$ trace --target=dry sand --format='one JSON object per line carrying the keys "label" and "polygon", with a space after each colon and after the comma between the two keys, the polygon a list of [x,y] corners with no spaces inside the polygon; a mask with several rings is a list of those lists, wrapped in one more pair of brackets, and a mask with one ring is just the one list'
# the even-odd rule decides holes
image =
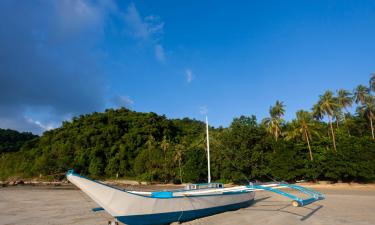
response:
{"label": "dry sand", "polygon": [[[231,224],[276,224],[280,225],[309,224],[322,224],[326,225],[343,224],[375,224],[375,187],[370,185],[365,186],[357,185],[352,186],[344,185],[335,186],[329,185],[323,185],[313,187],[327,195],[327,199],[323,201],[314,203],[305,207],[297,208],[291,206],[289,200],[271,193],[263,192],[257,192],[254,204],[250,207],[231,212],[227,212],[185,223],[191,225],[206,224],[210,225]],[[8,225],[12,224],[17,225],[42,225],[46,224],[63,225],[106,225],[108,220],[112,219],[110,215],[103,211],[95,213],[91,212],[91,208],[99,207],[80,191],[71,186],[63,187],[34,187],[14,187],[0,188],[0,225]]]}

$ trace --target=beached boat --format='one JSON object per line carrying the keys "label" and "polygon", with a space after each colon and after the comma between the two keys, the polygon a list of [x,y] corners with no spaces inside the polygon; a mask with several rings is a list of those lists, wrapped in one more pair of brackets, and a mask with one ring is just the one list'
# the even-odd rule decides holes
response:
{"label": "beached boat", "polygon": [[254,198],[254,191],[244,189],[239,187],[233,188],[223,188],[221,184],[215,183],[195,185],[188,185],[191,189],[171,191],[148,192],[130,191],[123,190],[108,186],[96,181],[91,180],[74,173],[72,170],[67,175],[68,180],[82,190],[100,206],[119,221],[126,224],[164,224],[179,221],[186,221],[225,211],[238,209],[244,207],[249,206]]}
{"label": "beached boat", "polygon": [[[256,185],[252,184],[227,188],[221,183],[211,183],[208,131],[208,122],[207,125],[207,145],[208,183],[202,184],[188,184],[184,189],[169,191],[160,191],[152,192],[124,190],[101,183],[82,176],[71,170],[66,174],[67,179],[79,188],[98,204],[99,206],[110,214],[118,221],[127,224],[141,225],[146,224],[165,224],[186,221],[226,211],[233,210],[249,206],[254,199],[256,190],[270,191],[287,197],[293,199],[292,205],[297,206],[303,206],[319,200],[324,199],[323,195],[315,191],[298,186],[283,184]],[[309,196],[306,200],[285,192],[278,190],[286,187],[292,188],[302,192]]]}
{"label": "beached boat", "polygon": [[[233,210],[249,206],[254,199],[256,191],[266,190],[276,193],[292,199],[292,206],[304,206],[316,201],[324,199],[323,195],[315,191],[300,186],[285,184],[251,185],[239,186],[228,188],[224,188],[222,184],[218,183],[196,184],[188,184],[185,189],[180,190],[151,192],[129,191],[110,186],[84,177],[71,170],[67,173],[67,179],[79,188],[91,198],[118,221],[127,224],[164,224],[178,221],[182,222],[226,211]],[[286,188],[286,187],[301,191],[306,194],[309,198],[303,199],[280,190],[279,188]]]}

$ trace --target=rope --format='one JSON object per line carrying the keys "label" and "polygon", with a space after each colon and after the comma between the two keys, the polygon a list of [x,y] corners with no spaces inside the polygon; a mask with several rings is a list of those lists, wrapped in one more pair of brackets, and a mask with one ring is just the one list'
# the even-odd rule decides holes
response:
{"label": "rope", "polygon": [[[184,211],[182,205],[183,204],[180,205],[181,213],[177,221],[180,222],[181,217],[182,218]],[[184,197],[185,198],[189,201],[192,206],[194,205],[190,202],[190,198],[188,198],[185,194]]]}
{"label": "rope", "polygon": [[233,167],[238,170],[248,183],[250,183],[250,181],[246,175],[241,171],[242,170],[238,168],[228,156],[222,149],[221,151],[223,154],[231,164],[232,166]]}
{"label": "rope", "polygon": [[[224,152],[221,148],[221,153],[226,157],[227,161],[229,161],[231,163],[232,167],[234,167],[237,171],[241,173],[241,174],[249,184],[250,183],[250,179],[249,181],[248,176],[244,175],[246,174],[242,172],[241,169],[240,169],[234,164],[233,160],[231,160],[225,152],[225,150]],[[266,174],[264,174],[266,177],[270,179],[276,183],[282,183],[278,181]]]}
{"label": "rope", "polygon": [[266,176],[270,179],[276,183],[282,183],[274,179],[266,174],[264,175]]}

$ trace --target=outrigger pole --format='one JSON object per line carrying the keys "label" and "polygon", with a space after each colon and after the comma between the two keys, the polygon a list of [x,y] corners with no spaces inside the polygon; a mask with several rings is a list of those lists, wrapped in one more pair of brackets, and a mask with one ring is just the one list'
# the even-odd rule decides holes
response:
{"label": "outrigger pole", "polygon": [[[257,191],[261,190],[268,191],[281,195],[288,198],[292,199],[292,200],[291,204],[296,207],[300,207],[305,206],[317,201],[326,199],[325,198],[325,196],[321,193],[306,187],[288,184],[282,183],[278,184],[264,185],[253,185],[251,182],[250,184],[246,186],[247,190],[252,190]],[[282,191],[277,188],[288,188],[296,190],[308,196],[309,197],[304,199],[300,197],[299,197],[283,191]]]}

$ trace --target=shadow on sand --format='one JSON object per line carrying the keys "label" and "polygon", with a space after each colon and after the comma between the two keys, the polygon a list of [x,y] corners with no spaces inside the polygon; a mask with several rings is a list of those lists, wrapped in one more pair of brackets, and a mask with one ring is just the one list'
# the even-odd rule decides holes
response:
{"label": "shadow on sand", "polygon": [[[283,201],[272,201],[266,200],[272,197],[271,196],[267,196],[254,200],[254,201],[252,205],[242,210],[266,211],[281,212],[290,214],[295,215],[299,217],[301,221],[304,221],[311,217],[312,215],[322,208],[323,208],[323,205],[314,205],[315,206],[317,207],[313,208],[312,207],[313,205],[308,205],[311,207],[305,206],[299,208],[307,209],[311,211],[305,215],[290,211],[286,210],[288,208],[292,205]],[[279,207],[277,208],[275,210],[275,207]],[[294,208],[293,205],[292,208]]]}

